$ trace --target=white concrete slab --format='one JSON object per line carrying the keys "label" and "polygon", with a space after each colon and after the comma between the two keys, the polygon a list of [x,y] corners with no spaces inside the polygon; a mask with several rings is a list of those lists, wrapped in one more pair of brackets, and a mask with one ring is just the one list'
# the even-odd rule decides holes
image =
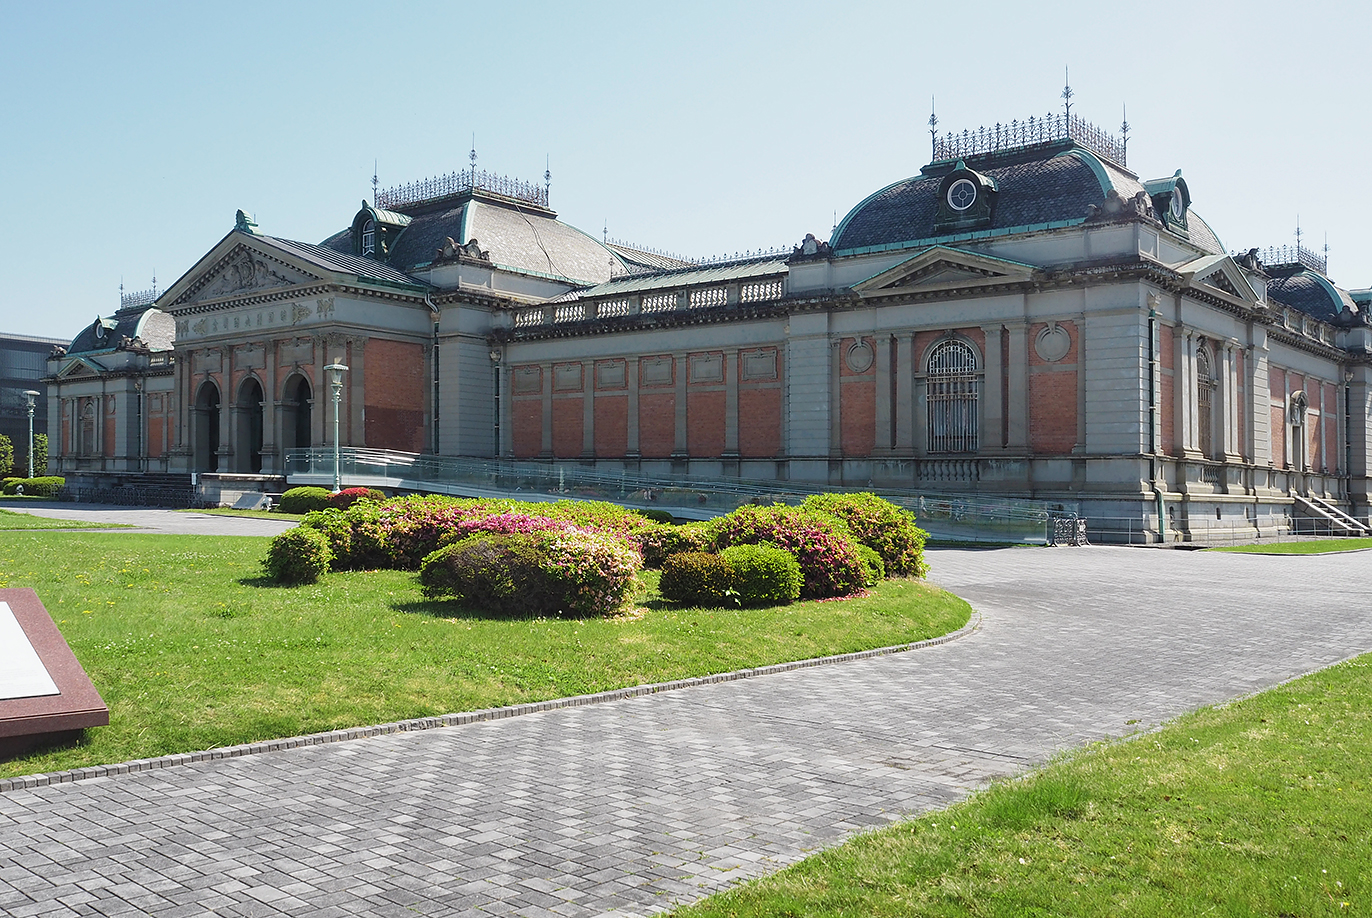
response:
{"label": "white concrete slab", "polygon": [[60,693],[57,687],[7,603],[0,602],[0,700],[56,695]]}

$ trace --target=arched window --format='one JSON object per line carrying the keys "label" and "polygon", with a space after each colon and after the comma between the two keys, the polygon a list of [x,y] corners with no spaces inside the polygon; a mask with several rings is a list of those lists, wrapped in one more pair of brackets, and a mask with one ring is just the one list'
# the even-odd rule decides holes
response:
{"label": "arched window", "polygon": [[375,253],[375,222],[369,218],[364,224],[362,233],[361,250],[361,254],[367,256],[373,256]]}
{"label": "arched window", "polygon": [[928,359],[926,384],[928,449],[930,453],[970,453],[978,450],[978,398],[979,384],[976,354],[968,344],[954,338],[935,345]]}
{"label": "arched window", "polygon": [[1196,406],[1198,425],[1198,446],[1202,454],[1208,458],[1215,454],[1214,439],[1214,394],[1216,386],[1212,369],[1211,358],[1207,347],[1203,345],[1196,352],[1197,399]]}

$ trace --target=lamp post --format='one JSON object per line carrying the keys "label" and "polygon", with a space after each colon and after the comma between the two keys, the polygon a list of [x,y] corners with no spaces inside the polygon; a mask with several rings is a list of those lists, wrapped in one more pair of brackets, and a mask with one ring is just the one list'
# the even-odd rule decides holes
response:
{"label": "lamp post", "polygon": [[350,368],[337,361],[323,368],[328,372],[334,410],[333,463],[334,468],[333,489],[335,493],[341,490],[340,457],[340,404],[343,384],[342,380],[343,374]]}
{"label": "lamp post", "polygon": [[23,393],[27,402],[28,428],[28,478],[32,479],[34,475],[34,421],[35,399],[40,397],[41,393],[35,390],[28,390]]}

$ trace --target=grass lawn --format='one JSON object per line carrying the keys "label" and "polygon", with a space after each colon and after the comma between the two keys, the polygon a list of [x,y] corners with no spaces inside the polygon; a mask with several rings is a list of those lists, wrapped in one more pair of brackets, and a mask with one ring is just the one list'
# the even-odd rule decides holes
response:
{"label": "grass lawn", "polygon": [[123,524],[98,523],[73,520],[52,519],[14,511],[0,509],[0,531],[24,530],[59,529],[67,530],[76,529],[113,529],[134,528]]}
{"label": "grass lawn", "polygon": [[1135,739],[1091,747],[1020,780],[1002,783],[960,805],[869,834],[773,875],[676,912],[677,918],[765,916],[1272,916],[1369,915],[1372,907],[1372,654],[1228,706],[1202,710]]}
{"label": "grass lawn", "polygon": [[304,514],[293,514],[276,511],[238,509],[223,507],[217,508],[193,509],[185,509],[177,512],[192,513],[199,513],[215,515],[291,521],[298,521],[303,519]]}
{"label": "grass lawn", "polygon": [[330,574],[318,584],[293,588],[275,587],[260,578],[268,538],[16,532],[0,541],[0,587],[34,587],[111,710],[111,726],[88,731],[83,744],[43,751],[0,765],[0,777],[72,768],[360,725],[565,696],[915,641],[953,631],[969,619],[966,602],[916,580],[888,580],[863,599],[802,603],[765,610],[672,609],[651,589],[639,599],[640,612],[615,619],[502,619],[423,599],[414,574],[392,571]]}
{"label": "grass lawn", "polygon": [[1315,554],[1334,553],[1367,549],[1372,549],[1372,538],[1343,538],[1318,540],[1217,547],[1206,550],[1217,551],[1270,554]]}

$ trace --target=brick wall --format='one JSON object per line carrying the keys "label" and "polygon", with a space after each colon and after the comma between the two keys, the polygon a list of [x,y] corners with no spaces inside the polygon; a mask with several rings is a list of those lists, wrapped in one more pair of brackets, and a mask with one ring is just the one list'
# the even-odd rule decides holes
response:
{"label": "brick wall", "polygon": [[[855,369],[848,356],[858,342],[858,338],[845,338],[840,341],[836,358],[839,362],[840,391],[839,395],[840,449],[843,456],[860,457],[870,456],[876,444],[876,393],[874,356],[869,366],[863,368],[859,362]],[[860,349],[853,353],[875,355],[875,339],[865,336],[861,342],[872,350]]]}
{"label": "brick wall", "polygon": [[1029,390],[1028,397],[1029,421],[1029,444],[1032,452],[1046,454],[1067,454],[1077,445],[1078,417],[1079,330],[1074,322],[1057,322],[1057,326],[1068,334],[1070,342],[1066,355],[1056,361],[1044,360],[1035,344],[1039,335],[1050,328],[1044,323],[1031,325],[1028,331]]}
{"label": "brick wall", "polygon": [[427,379],[425,345],[372,338],[365,345],[365,369],[364,392],[365,421],[364,438],[366,447],[414,452],[423,451],[426,440],[424,407]]}
{"label": "brick wall", "polygon": [[741,388],[739,392],[739,454],[745,458],[765,458],[777,455],[781,448],[781,392],[779,388]]}

